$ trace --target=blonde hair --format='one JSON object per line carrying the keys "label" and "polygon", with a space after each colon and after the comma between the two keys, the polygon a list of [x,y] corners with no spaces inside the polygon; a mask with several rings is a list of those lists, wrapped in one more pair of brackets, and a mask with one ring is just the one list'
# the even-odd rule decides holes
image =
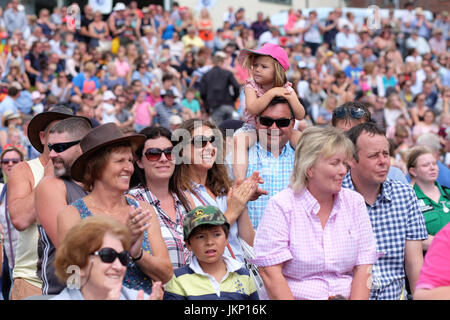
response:
{"label": "blonde hair", "polygon": [[[274,72],[273,87],[283,87],[287,81],[287,77],[285,71],[279,62],[275,59],[271,57],[273,61],[274,68]],[[253,68],[254,63],[256,59],[257,58],[262,55],[253,53],[250,52],[245,58],[242,64],[242,67],[251,71]]]}
{"label": "blonde hair", "polygon": [[325,127],[308,127],[303,133],[296,148],[295,153],[294,165],[290,180],[290,187],[295,192],[301,192],[307,185],[308,180],[307,175],[307,170],[314,166],[314,165],[320,157],[328,158],[339,152],[344,152],[348,159],[352,157],[354,150],[353,143],[345,135],[341,130],[330,126]]}

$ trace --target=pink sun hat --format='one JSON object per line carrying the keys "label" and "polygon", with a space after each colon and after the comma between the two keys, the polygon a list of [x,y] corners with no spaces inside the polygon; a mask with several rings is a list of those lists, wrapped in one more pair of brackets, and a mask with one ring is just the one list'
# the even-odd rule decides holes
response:
{"label": "pink sun hat", "polygon": [[257,50],[253,50],[245,49],[241,50],[240,55],[239,53],[238,61],[242,64],[248,54],[252,53],[262,55],[267,55],[278,61],[286,72],[289,68],[289,61],[288,56],[284,49],[278,45],[270,43],[266,43]]}

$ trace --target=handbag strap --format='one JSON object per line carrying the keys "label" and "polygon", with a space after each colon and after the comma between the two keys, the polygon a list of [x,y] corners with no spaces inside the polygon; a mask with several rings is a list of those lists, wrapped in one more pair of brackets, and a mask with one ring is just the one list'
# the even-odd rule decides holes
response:
{"label": "handbag strap", "polygon": [[[192,194],[205,206],[207,206],[207,205],[204,200],[199,197],[196,192],[192,190]],[[236,260],[236,258],[232,250],[230,245],[228,244],[230,243],[227,243],[227,247],[230,252],[230,253],[232,257],[232,258]]]}

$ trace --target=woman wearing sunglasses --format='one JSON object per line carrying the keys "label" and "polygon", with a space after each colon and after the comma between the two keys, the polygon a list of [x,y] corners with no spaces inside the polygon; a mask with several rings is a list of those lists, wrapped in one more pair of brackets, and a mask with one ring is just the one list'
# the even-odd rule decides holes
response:
{"label": "woman wearing sunglasses", "polygon": [[137,150],[137,160],[135,164],[135,171],[132,177],[131,185],[136,187],[127,192],[132,195],[138,200],[145,201],[151,204],[155,211],[160,223],[162,236],[167,247],[173,268],[178,268],[189,264],[191,260],[191,253],[185,246],[183,235],[183,223],[186,209],[179,199],[179,192],[174,182],[173,175],[175,167],[175,163],[172,152],[173,148],[173,144],[171,140],[171,132],[167,129],[162,127],[150,126],[139,132],[147,137],[144,146]]}
{"label": "woman wearing sunglasses", "polygon": [[85,218],[98,215],[111,217],[125,225],[130,229],[132,236],[132,245],[129,251],[132,259],[124,279],[124,285],[129,288],[138,290],[142,289],[149,295],[152,289],[152,281],[160,281],[164,283],[170,280],[172,273],[172,268],[168,252],[161,235],[161,230],[153,209],[147,202],[137,201],[130,196],[123,195],[129,188],[130,180],[134,170],[133,163],[133,153],[145,143],[145,136],[137,134],[131,135],[124,135],[113,122],[92,129],[79,143],[83,153],[76,159],[71,168],[71,176],[75,180],[83,183],[86,190],[90,192],[87,196],[79,199],[61,211],[58,217],[58,238],[63,239],[69,230]]}
{"label": "woman wearing sunglasses", "polygon": [[198,206],[215,206],[222,211],[230,224],[230,234],[228,240],[229,244],[224,254],[234,258],[243,263],[244,255],[239,241],[239,237],[252,246],[255,232],[251,224],[246,205],[256,191],[259,179],[259,175],[255,173],[238,186],[231,186],[226,164],[224,163],[223,144],[223,138],[219,129],[212,122],[201,120],[191,119],[184,122],[180,128],[174,132],[174,139],[181,139],[180,145],[176,145],[176,152],[181,155],[175,169],[173,181],[177,187],[183,190],[181,200],[187,209],[190,210]]}
{"label": "woman wearing sunglasses", "polygon": [[[132,242],[132,237],[127,227],[114,219],[102,216],[88,217],[71,229],[56,252],[55,265],[55,273],[61,282],[68,286],[59,294],[51,299],[59,300],[128,300],[143,299],[144,295],[142,290],[139,292],[123,286],[123,280],[131,258],[129,252]],[[161,282],[156,282],[149,300],[160,300],[162,296]]]}

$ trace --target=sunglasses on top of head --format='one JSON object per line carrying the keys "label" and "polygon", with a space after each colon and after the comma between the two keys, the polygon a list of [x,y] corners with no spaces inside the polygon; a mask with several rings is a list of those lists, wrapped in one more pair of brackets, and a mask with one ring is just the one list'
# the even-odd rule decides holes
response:
{"label": "sunglasses on top of head", "polygon": [[156,148],[150,148],[146,150],[144,154],[148,161],[159,161],[162,156],[162,154],[164,154],[167,160],[171,161],[172,159],[172,153],[173,147],[169,147],[164,149]]}
{"label": "sunglasses on top of head", "polygon": [[333,113],[336,118],[344,118],[348,114],[354,119],[360,119],[366,115],[366,112],[361,108],[352,107],[350,108],[342,107],[342,106],[333,110]]}
{"label": "sunglasses on top of head", "polygon": [[260,124],[267,127],[271,127],[274,122],[278,128],[282,128],[287,127],[290,125],[292,118],[285,118],[275,119],[268,117],[260,116],[259,119]]}
{"label": "sunglasses on top of head", "polygon": [[130,261],[130,257],[129,252],[125,250],[119,253],[115,250],[112,248],[106,247],[108,248],[102,248],[101,250],[95,251],[95,252],[91,254],[94,255],[99,256],[102,262],[107,263],[113,263],[117,257],[118,258],[119,258],[120,263],[124,266],[126,267]]}
{"label": "sunglasses on top of head", "polygon": [[200,147],[202,148],[206,147],[207,143],[210,142],[211,144],[215,142],[215,136],[205,137],[207,136],[194,136],[191,142],[195,147]]}
{"label": "sunglasses on top of head", "polygon": [[75,141],[62,143],[58,143],[52,144],[48,143],[48,147],[51,153],[52,149],[53,150],[57,153],[61,153],[73,146],[79,143],[80,143],[81,140],[77,140]]}

